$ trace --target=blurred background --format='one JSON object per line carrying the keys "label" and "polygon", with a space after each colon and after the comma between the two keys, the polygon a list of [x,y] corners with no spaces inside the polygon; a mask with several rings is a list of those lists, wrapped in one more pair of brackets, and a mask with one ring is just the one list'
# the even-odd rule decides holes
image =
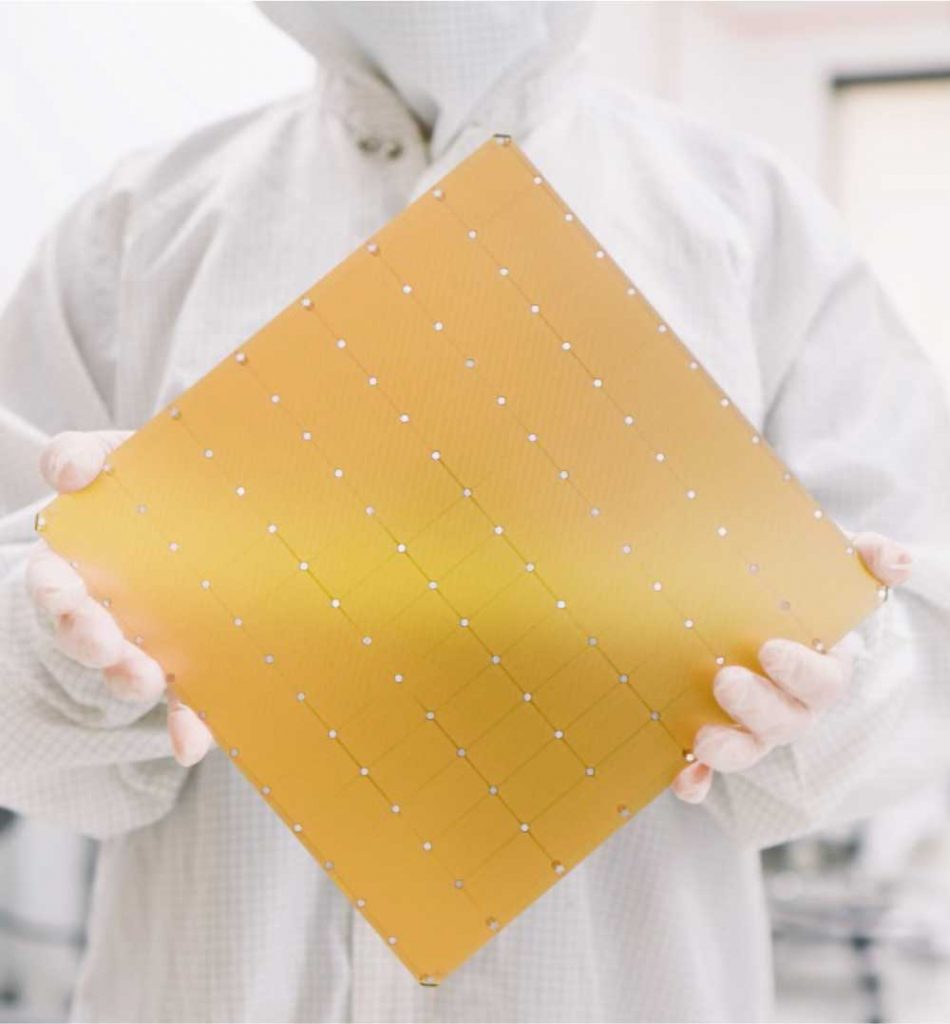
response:
{"label": "blurred background", "polygon": [[[730,129],[762,139],[811,176],[840,209],[853,235],[950,384],[950,295],[946,241],[950,236],[950,3],[881,2],[653,3],[599,3],[590,43],[603,74]],[[247,3],[8,3],[0,4],[0,152],[4,153],[0,222],[0,304],[6,300],[36,243],[65,207],[129,150],[174,138],[206,123],[308,87],[312,61]],[[861,825],[768,851],[764,855],[773,914],[780,1021],[947,1021],[950,1017],[950,779],[936,779],[930,790]],[[0,810],[0,1020],[62,1020],[83,942],[84,920],[95,857],[94,844]]]}

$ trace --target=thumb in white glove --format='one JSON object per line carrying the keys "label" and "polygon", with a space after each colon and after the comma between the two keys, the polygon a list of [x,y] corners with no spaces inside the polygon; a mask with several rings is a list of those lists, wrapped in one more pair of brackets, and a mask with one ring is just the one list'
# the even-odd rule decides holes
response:
{"label": "thumb in white glove", "polygon": [[[113,694],[122,699],[137,701],[156,701],[166,692],[165,674],[158,663],[125,637],[109,612],[89,595],[83,580],[69,563],[40,542],[30,558],[26,576],[27,588],[35,605],[53,619],[57,647],[67,656],[85,666],[102,670],[105,682]],[[73,492],[88,486],[100,473],[109,454],[130,435],[126,431],[68,432],[55,436],[41,453],[40,468],[46,480],[59,493]],[[201,761],[213,742],[211,734],[198,715],[169,692],[167,722],[173,753],[179,763],[188,766]]]}

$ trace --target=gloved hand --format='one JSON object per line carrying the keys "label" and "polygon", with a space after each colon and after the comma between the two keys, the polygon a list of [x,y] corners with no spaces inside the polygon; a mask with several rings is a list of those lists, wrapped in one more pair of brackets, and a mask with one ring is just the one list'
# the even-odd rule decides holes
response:
{"label": "gloved hand", "polygon": [[[82,579],[69,563],[40,541],[27,566],[27,586],[34,604],[53,617],[57,647],[70,658],[87,667],[101,669],[111,691],[119,698],[136,701],[155,701],[166,691],[165,674],[158,663],[125,637],[109,612],[89,595]],[[40,468],[43,476],[55,490],[61,493],[78,490],[90,484],[101,471],[110,452],[129,436],[125,431],[104,431],[88,433],[68,432],[55,436],[41,453]],[[200,762],[211,746],[212,736],[200,718],[169,691],[167,695],[167,724],[174,756],[180,764],[187,766]]]}
{"label": "gloved hand", "polygon": [[[763,674],[758,674],[742,666],[723,666],[717,673],[713,683],[715,700],[738,725],[706,725],[698,731],[693,749],[696,761],[680,772],[672,784],[673,793],[687,803],[699,803],[707,797],[715,772],[739,772],[751,767],[777,746],[792,742],[808,730],[817,718],[847,692],[852,672],[848,638],[825,654],[786,639],[771,639],[761,646],[758,655]],[[887,586],[901,585],[910,577],[912,555],[899,544],[872,532],[856,535],[851,542],[873,575]]]}

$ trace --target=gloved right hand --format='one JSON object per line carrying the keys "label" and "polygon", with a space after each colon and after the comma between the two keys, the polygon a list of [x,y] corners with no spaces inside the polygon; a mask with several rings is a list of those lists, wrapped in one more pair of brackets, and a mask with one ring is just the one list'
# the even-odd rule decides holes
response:
{"label": "gloved right hand", "polygon": [[[196,713],[166,689],[165,674],[160,665],[126,637],[107,609],[89,595],[82,579],[72,566],[41,541],[31,556],[27,568],[27,586],[34,604],[53,619],[56,645],[60,651],[82,665],[103,671],[104,683],[115,696],[125,700],[154,702],[165,695],[167,700],[167,726],[175,760],[186,767],[201,761],[212,744],[212,735]],[[72,492],[88,486],[102,470],[109,454],[130,435],[121,431],[69,432],[58,434],[45,446],[40,459],[40,470],[50,485],[59,493]]]}

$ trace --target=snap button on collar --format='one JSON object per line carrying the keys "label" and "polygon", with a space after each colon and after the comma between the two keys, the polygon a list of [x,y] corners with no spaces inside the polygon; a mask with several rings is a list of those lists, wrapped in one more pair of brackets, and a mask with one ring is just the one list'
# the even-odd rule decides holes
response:
{"label": "snap button on collar", "polygon": [[356,140],[356,144],[359,150],[368,156],[383,156],[389,160],[397,160],[404,152],[404,145],[399,139],[391,138],[385,140],[376,135],[370,134],[366,135],[359,135]]}

